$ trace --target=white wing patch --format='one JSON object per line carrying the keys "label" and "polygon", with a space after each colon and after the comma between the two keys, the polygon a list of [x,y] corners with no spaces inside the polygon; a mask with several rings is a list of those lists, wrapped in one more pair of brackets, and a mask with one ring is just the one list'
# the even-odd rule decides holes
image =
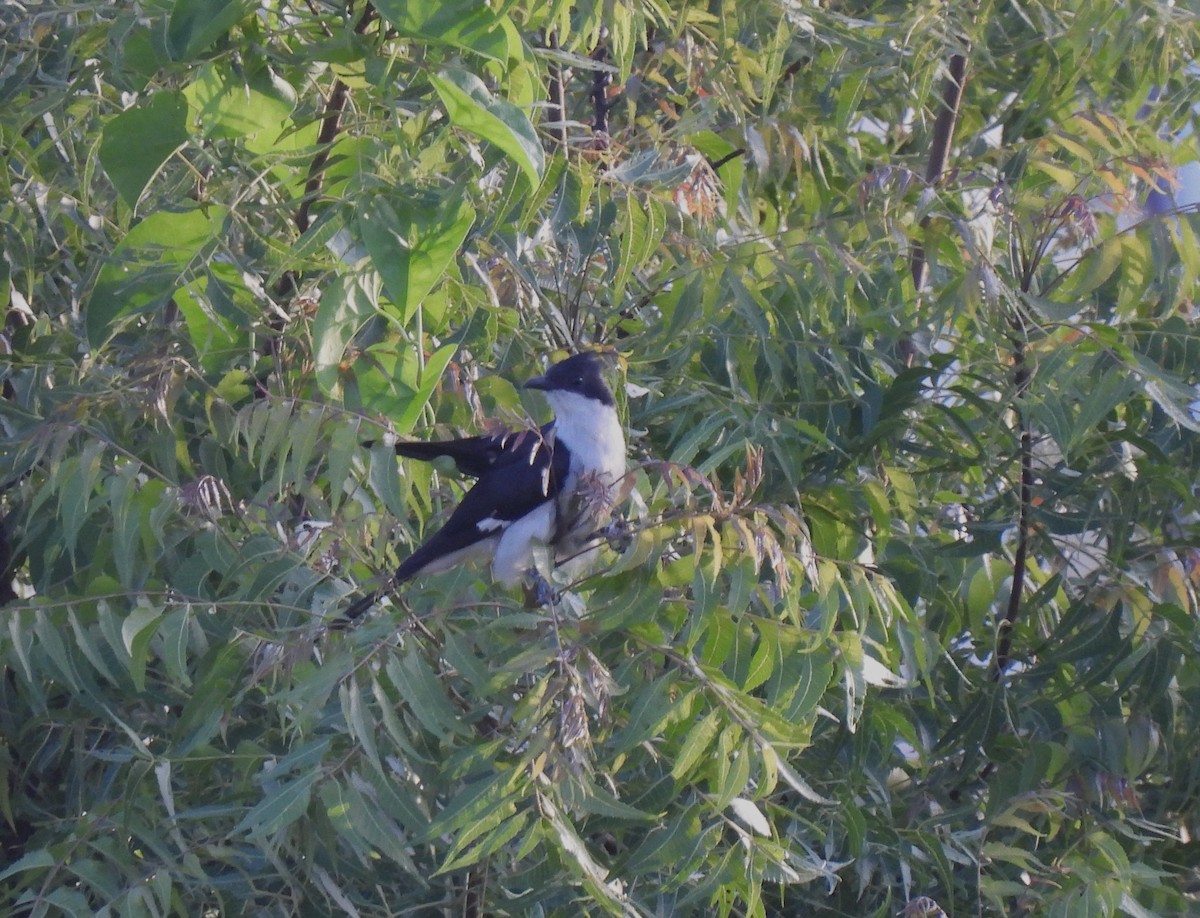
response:
{"label": "white wing patch", "polygon": [[481,519],[475,524],[478,531],[485,533],[489,533],[506,529],[511,525],[511,521],[488,516]]}

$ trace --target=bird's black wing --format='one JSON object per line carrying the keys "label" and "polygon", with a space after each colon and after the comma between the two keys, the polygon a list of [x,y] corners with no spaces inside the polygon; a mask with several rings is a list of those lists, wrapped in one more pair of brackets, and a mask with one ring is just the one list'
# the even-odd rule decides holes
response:
{"label": "bird's black wing", "polygon": [[413,441],[397,442],[393,448],[398,455],[423,461],[430,461],[443,456],[451,458],[461,473],[478,478],[491,470],[527,461],[531,446],[539,442],[547,441],[553,422],[537,430],[524,430],[492,435],[484,435],[441,441]]}
{"label": "bird's black wing", "polygon": [[[515,521],[550,500],[556,499],[569,471],[570,452],[563,444],[555,448],[552,422],[539,429],[500,437],[475,437],[449,441],[396,444],[397,453],[423,461],[449,455],[463,473],[480,479],[469,489],[444,526],[431,536],[400,564],[392,579],[392,587],[410,579],[438,561],[469,550],[478,543],[498,535]],[[351,604],[333,627],[342,629],[376,603],[384,591],[379,590],[362,597]]]}
{"label": "bird's black wing", "polygon": [[426,566],[462,551],[483,540],[499,535],[513,523],[550,500],[556,499],[569,465],[569,452],[563,447],[555,449],[552,439],[544,439],[532,431],[517,446],[506,449],[467,492],[444,526],[417,548],[397,569],[394,581],[400,583],[420,573]]}

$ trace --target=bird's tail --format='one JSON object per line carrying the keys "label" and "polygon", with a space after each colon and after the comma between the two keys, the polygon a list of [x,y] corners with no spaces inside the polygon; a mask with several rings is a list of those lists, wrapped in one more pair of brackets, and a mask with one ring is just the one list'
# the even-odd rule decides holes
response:
{"label": "bird's tail", "polygon": [[476,436],[452,440],[430,441],[399,441],[394,444],[395,453],[399,456],[424,461],[430,461],[442,457],[452,458],[461,471],[477,477],[487,469],[490,463],[503,449],[503,440],[489,436]]}

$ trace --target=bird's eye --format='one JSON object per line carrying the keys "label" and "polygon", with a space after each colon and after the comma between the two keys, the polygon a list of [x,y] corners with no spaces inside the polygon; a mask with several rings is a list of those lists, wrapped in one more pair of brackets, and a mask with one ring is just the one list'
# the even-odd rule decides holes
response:
{"label": "bird's eye", "polygon": [[583,387],[584,380],[582,376],[574,378],[574,385],[579,387]]}

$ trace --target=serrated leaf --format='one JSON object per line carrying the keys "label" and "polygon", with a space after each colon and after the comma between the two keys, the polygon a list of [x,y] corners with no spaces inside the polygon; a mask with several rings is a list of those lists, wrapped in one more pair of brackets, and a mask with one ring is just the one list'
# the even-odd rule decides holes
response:
{"label": "serrated leaf", "polygon": [[688,780],[694,766],[708,750],[716,736],[722,724],[720,713],[714,710],[709,712],[701,722],[695,725],[688,731],[683,743],[675,756],[671,771],[672,777],[679,781]]}
{"label": "serrated leaf", "polygon": [[753,802],[741,797],[736,797],[729,801],[729,807],[733,812],[736,818],[757,835],[768,837],[772,835],[771,824]]}
{"label": "serrated leaf", "polygon": [[446,698],[441,682],[415,649],[401,656],[392,656],[388,661],[385,668],[390,679],[414,716],[435,736],[465,732],[466,728],[457,712]]}
{"label": "serrated leaf", "polygon": [[319,410],[308,409],[299,411],[289,437],[289,451],[287,464],[280,463],[276,470],[277,490],[282,493],[288,486],[305,483],[310,477],[309,466],[324,428],[325,414]]}
{"label": "serrated leaf", "polygon": [[338,423],[333,429],[326,458],[326,477],[331,512],[336,511],[351,489],[350,471],[354,457],[360,449],[360,427],[358,421]]}
{"label": "serrated leaf", "polygon": [[260,446],[260,451],[258,459],[259,471],[263,476],[268,476],[272,468],[280,468],[290,448],[290,437],[296,408],[295,403],[290,400],[284,400],[280,402],[272,402]]}
{"label": "serrated leaf", "polygon": [[620,820],[649,821],[655,819],[655,815],[636,808],[622,801],[606,790],[585,777],[581,776],[563,786],[564,802],[569,809]]}
{"label": "serrated leaf", "polygon": [[394,451],[381,443],[377,443],[370,453],[368,476],[372,493],[382,501],[387,512],[396,517],[403,517],[407,510],[407,504],[401,488]]}
{"label": "serrated leaf", "polygon": [[162,664],[167,667],[167,675],[172,683],[182,689],[191,689],[192,678],[187,671],[187,649],[191,646],[192,614],[191,606],[183,606],[164,615],[158,633],[162,639]]}
{"label": "serrated leaf", "polygon": [[717,774],[716,784],[713,788],[714,796],[714,804],[719,810],[727,807],[732,799],[743,792],[748,782],[750,775],[750,759],[748,743],[740,743],[735,750],[734,743],[740,731],[727,729],[719,738],[716,768]]}
{"label": "serrated leaf", "polygon": [[542,811],[554,831],[562,851],[572,859],[583,872],[586,886],[612,908],[619,910],[619,914],[630,914],[632,909],[619,884],[607,883],[608,871],[594,859],[580,836],[551,799],[541,796],[540,801]]}
{"label": "serrated leaf", "polygon": [[760,753],[765,757],[770,757],[778,775],[804,798],[816,804],[832,806],[836,805],[836,801],[825,797],[813,789],[776,751],[772,745],[760,745]]}
{"label": "serrated leaf", "polygon": [[742,686],[742,691],[751,692],[767,681],[780,663],[782,653],[777,631],[770,626],[759,629],[759,641],[753,656],[745,679]]}
{"label": "serrated leaf", "polygon": [[690,705],[695,690],[682,693],[672,699],[669,690],[675,683],[674,677],[665,676],[643,690],[633,703],[625,727],[613,740],[613,753],[625,752],[655,735],[686,706]]}
{"label": "serrated leaf", "polygon": [[446,369],[460,346],[456,343],[451,343],[442,346],[426,360],[416,387],[416,391],[400,416],[392,419],[395,432],[403,435],[411,432],[434,391],[441,381]]}
{"label": "serrated leaf", "polygon": [[95,669],[112,685],[118,686],[122,684],[109,667],[109,661],[96,641],[98,628],[85,628],[76,609],[72,608],[68,610],[68,620],[71,626],[76,645]]}
{"label": "serrated leaf", "polygon": [[271,789],[264,798],[249,811],[233,829],[231,834],[247,833],[253,836],[267,836],[272,835],[292,824],[306,813],[311,799],[312,787],[321,774],[321,770],[314,770]]}
{"label": "serrated leaf", "polygon": [[431,822],[419,841],[423,841],[435,838],[445,833],[452,833],[473,825],[488,814],[502,809],[510,797],[515,776],[511,774],[496,773],[466,785]]}
{"label": "serrated leaf", "polygon": [[316,379],[323,392],[332,395],[340,394],[342,387],[342,365],[348,346],[366,322],[378,313],[382,279],[376,272],[367,270],[338,276],[324,288],[313,327],[313,340]]}
{"label": "serrated leaf", "polygon": [[48,869],[60,863],[60,859],[54,856],[44,849],[40,849],[25,853],[16,861],[0,872],[0,882],[24,872]]}
{"label": "serrated leaf", "polygon": [[340,690],[343,715],[351,729],[351,734],[360,747],[365,760],[376,768],[380,767],[381,760],[375,738],[375,725],[367,720],[367,714],[355,675],[351,675],[347,682],[342,685]]}
{"label": "serrated leaf", "polygon": [[377,802],[366,797],[366,792],[373,791],[373,787],[355,775],[349,783],[322,789],[322,796],[328,808],[331,798],[337,799],[344,812],[344,817],[335,821],[336,829],[353,841],[361,838],[408,871],[411,877],[423,886],[428,885],[408,851],[408,841],[403,831],[381,808]]}
{"label": "serrated leaf", "polygon": [[51,664],[47,669],[75,692],[82,692],[83,680],[76,665],[74,655],[68,652],[57,618],[39,610],[35,626],[38,646],[45,654]]}

